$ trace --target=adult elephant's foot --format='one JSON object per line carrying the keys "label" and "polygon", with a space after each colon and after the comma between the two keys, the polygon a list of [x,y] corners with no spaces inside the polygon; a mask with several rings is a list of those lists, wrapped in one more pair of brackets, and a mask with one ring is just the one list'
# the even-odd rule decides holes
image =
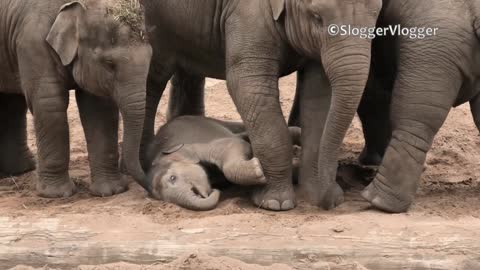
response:
{"label": "adult elephant's foot", "polygon": [[260,188],[255,189],[253,193],[253,200],[254,204],[261,208],[268,210],[277,211],[285,211],[293,209],[295,206],[295,194],[293,186],[282,188],[277,187],[279,186],[267,185]]}
{"label": "adult elephant's foot", "polygon": [[40,197],[51,198],[58,198],[69,197],[76,193],[76,189],[75,184],[70,180],[68,176],[60,178],[46,178],[40,177],[37,179],[36,188],[37,193]]}
{"label": "adult elephant's foot", "polygon": [[36,166],[35,161],[31,152],[27,149],[26,151],[22,151],[5,157],[1,156],[0,166],[0,170],[4,175],[9,176],[15,176],[19,175],[35,170]]}
{"label": "adult elephant's foot", "polygon": [[330,210],[337,207],[338,206],[344,202],[344,192],[340,185],[335,181],[327,188],[325,193],[324,194],[323,198],[321,198],[318,204],[321,207],[326,210]]}
{"label": "adult elephant's foot", "polygon": [[92,195],[102,197],[107,197],[122,193],[128,190],[128,186],[129,182],[127,176],[118,174],[118,177],[98,178],[92,179],[92,183],[90,186],[90,191]]}
{"label": "adult elephant's foot", "polygon": [[374,207],[380,210],[390,213],[402,213],[407,211],[411,205],[413,201],[414,194],[404,194],[386,185],[376,178],[369,186],[367,186],[361,194],[363,198],[370,202]]}

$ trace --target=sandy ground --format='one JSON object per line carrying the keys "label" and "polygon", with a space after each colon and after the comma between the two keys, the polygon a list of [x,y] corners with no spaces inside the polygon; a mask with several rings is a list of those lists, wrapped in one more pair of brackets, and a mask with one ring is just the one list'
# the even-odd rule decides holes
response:
{"label": "sandy ground", "polygon": [[[135,183],[131,183],[129,192],[109,198],[92,197],[86,188],[90,180],[85,141],[74,99],[71,100],[69,111],[71,142],[71,154],[70,175],[80,187],[80,191],[73,198],[57,199],[45,199],[34,196],[34,174],[30,173],[19,177],[2,179],[0,183],[0,208],[3,216],[14,218],[33,219],[47,217],[66,218],[75,215],[81,215],[88,219],[136,218],[149,220],[164,228],[182,228],[197,224],[229,224],[236,223],[242,226],[273,227],[279,234],[284,230],[309,225],[319,227],[342,216],[342,230],[348,230],[354,227],[357,221],[370,222],[381,220],[399,227],[411,225],[423,220],[439,220],[456,221],[468,219],[480,222],[480,213],[478,209],[480,205],[479,170],[480,145],[479,134],[473,123],[468,106],[462,106],[453,110],[441,131],[437,136],[432,151],[428,154],[427,167],[422,179],[416,202],[409,213],[397,215],[388,215],[371,210],[368,204],[355,192],[349,193],[344,204],[332,211],[326,212],[301,201],[297,209],[284,213],[274,213],[255,208],[250,202],[246,191],[228,190],[217,209],[207,212],[192,212],[170,204],[146,198],[145,194]],[[81,267],[77,269],[289,269],[296,266],[294,261],[290,266],[274,266],[267,268],[245,264],[239,261],[227,258],[214,258],[201,255],[187,254],[183,257],[168,265],[143,268],[124,264],[108,265],[100,267]],[[207,114],[212,117],[234,120],[240,119],[227,93],[224,82],[209,80],[207,84]],[[360,123],[356,119],[346,138],[342,153],[342,160],[353,160],[364,146]],[[292,102],[295,86],[294,75],[281,80],[281,100],[284,112],[288,112]],[[164,119],[166,97],[164,98],[157,118],[160,125]],[[36,149],[31,124],[29,141],[31,148]],[[341,269],[364,269],[352,264]]]}

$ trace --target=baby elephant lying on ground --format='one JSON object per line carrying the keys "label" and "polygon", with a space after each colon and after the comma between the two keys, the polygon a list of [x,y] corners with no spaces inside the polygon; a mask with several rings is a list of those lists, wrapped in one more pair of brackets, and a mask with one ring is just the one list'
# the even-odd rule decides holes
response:
{"label": "baby elephant lying on ground", "polygon": [[[211,210],[217,205],[220,195],[218,190],[212,189],[211,185],[225,179],[232,183],[242,185],[258,185],[267,183],[258,159],[252,156],[251,146],[245,133],[233,133],[243,130],[239,124],[230,124],[213,119],[197,116],[182,116],[174,119],[160,128],[149,148],[146,161],[148,174],[149,191],[154,198],[174,203],[192,210]],[[291,131],[299,138],[299,129]]]}

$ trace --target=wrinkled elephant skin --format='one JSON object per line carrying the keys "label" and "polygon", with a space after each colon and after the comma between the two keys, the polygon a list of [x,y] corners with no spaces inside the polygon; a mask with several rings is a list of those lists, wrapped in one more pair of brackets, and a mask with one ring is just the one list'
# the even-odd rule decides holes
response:
{"label": "wrinkled elephant skin", "polygon": [[106,10],[103,1],[68,1],[64,0],[32,1],[2,0],[0,6],[0,144],[2,150],[0,157],[0,174],[12,175],[35,169],[30,152],[26,144],[26,113],[27,107],[33,113],[38,153],[37,186],[38,195],[46,197],[60,197],[71,196],[75,191],[75,186],[69,177],[69,133],[67,115],[69,97],[68,90],[75,89],[80,114],[87,142],[92,182],[90,189],[94,195],[109,196],[127,190],[127,182],[118,170],[118,112],[122,114],[125,126],[123,156],[128,162],[126,166],[129,173],[142,184],[145,178],[140,163],[139,152],[144,116],[146,81],[151,55],[151,46],[130,42],[130,30],[105,14]]}

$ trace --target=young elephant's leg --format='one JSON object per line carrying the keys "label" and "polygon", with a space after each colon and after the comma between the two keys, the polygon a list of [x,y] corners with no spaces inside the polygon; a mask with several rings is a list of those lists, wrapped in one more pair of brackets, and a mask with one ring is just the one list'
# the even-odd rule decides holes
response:
{"label": "young elephant's leg", "polygon": [[35,162],[32,154],[27,145],[27,124],[26,115],[27,109],[25,97],[21,95],[0,94],[0,150],[0,175],[8,176],[13,175],[17,175],[34,170],[35,168]]}
{"label": "young elephant's leg", "polygon": [[252,153],[250,144],[244,140],[238,137],[231,138],[228,138],[216,140],[209,144],[208,145],[208,156],[210,157],[210,161],[218,166],[223,172],[225,176],[230,182],[241,185],[253,185],[264,184],[266,183],[266,179],[259,161],[257,158],[252,158]]}
{"label": "young elephant's leg", "polygon": [[93,195],[100,196],[109,196],[127,191],[128,186],[128,182],[125,177],[119,173],[118,162],[119,155],[118,152],[118,110],[112,101],[102,98],[96,97],[82,90],[76,90],[76,98],[81,120],[84,131],[87,144],[91,175],[91,184],[90,189]]}
{"label": "young elephant's leg", "polygon": [[196,115],[205,116],[205,111],[204,96],[205,78],[188,72],[182,69],[178,69],[172,78],[171,82],[170,99],[168,104],[167,121],[183,115]]}
{"label": "young elephant's leg", "polygon": [[361,120],[362,124],[365,141],[365,146],[360,155],[359,160],[361,164],[369,166],[370,165],[379,166],[382,160],[387,146],[390,140],[391,134],[390,114],[391,94],[390,89],[385,86],[381,85],[379,81],[375,81],[375,79],[371,79],[368,84],[358,110],[358,114]]}
{"label": "young elephant's leg", "polygon": [[[372,203],[375,207],[388,212],[402,212],[407,211],[414,199],[420,177],[423,171],[426,154],[431,147],[434,137],[444,122],[458,94],[462,81],[462,77],[458,68],[449,60],[458,58],[444,59],[452,49],[461,47],[453,46],[447,42],[438,42],[433,52],[430,47],[426,48],[429,54],[425,54],[421,46],[399,49],[409,53],[401,54],[400,65],[392,97],[392,107],[391,112],[393,133],[381,165],[373,182],[363,191],[362,196]],[[441,46],[447,43],[449,47]]]}
{"label": "young elephant's leg", "polygon": [[67,111],[69,100],[68,91],[61,86],[56,78],[43,78],[39,81],[30,81],[25,83],[34,118],[34,123],[37,143],[38,161],[38,167],[37,171],[38,177],[36,188],[39,196],[52,198],[59,197],[68,197],[74,194],[75,190],[75,186],[69,177],[68,168],[70,159],[69,150],[70,146],[69,141],[69,131],[67,115]]}

